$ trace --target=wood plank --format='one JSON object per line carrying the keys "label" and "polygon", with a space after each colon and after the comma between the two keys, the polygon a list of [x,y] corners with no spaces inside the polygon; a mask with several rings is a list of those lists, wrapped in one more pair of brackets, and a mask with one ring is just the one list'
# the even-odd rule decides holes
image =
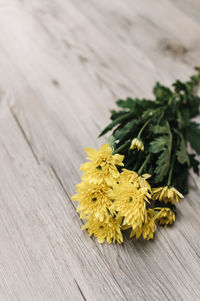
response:
{"label": "wood plank", "polygon": [[38,163],[33,155],[21,129],[4,101],[0,108],[0,126],[1,130],[0,143],[0,163],[1,167],[0,180],[1,184],[0,193],[0,238],[1,242],[0,255],[1,260],[0,267],[0,300],[95,300],[96,296],[100,296],[105,300],[111,300],[114,294],[117,300],[126,300],[126,299],[108,265],[99,254],[98,250],[86,234],[80,231],[81,222],[68,196],[60,184],[49,166],[42,162]]}
{"label": "wood plank", "polygon": [[[151,1],[151,5],[146,1],[110,1],[109,6],[107,1],[33,1],[25,2],[6,0],[0,11],[0,25],[2,33],[0,39],[0,61],[1,65],[0,80],[1,90],[14,96],[14,101],[9,101],[9,105],[39,165],[45,170],[45,175],[34,175],[35,182],[37,176],[40,182],[37,187],[43,207],[43,223],[46,219],[44,236],[59,242],[54,244],[56,257],[52,264],[58,268],[61,259],[67,262],[79,286],[88,300],[111,300],[115,298],[131,300],[195,300],[200,296],[199,285],[199,242],[198,237],[199,221],[197,213],[199,209],[199,192],[196,184],[191,181],[192,191],[179,207],[179,214],[175,226],[166,230],[159,230],[153,243],[125,239],[124,246],[97,245],[95,240],[88,237],[86,233],[82,233],[75,211],[60,186],[71,196],[75,190],[74,185],[79,182],[80,176],[78,169],[85,156],[83,148],[87,146],[98,147],[105,139],[97,141],[96,138],[101,129],[108,121],[109,114],[108,109],[113,107],[116,99],[127,95],[150,96],[153,83],[158,79],[170,84],[175,78],[187,78],[192,72],[192,65],[197,63],[199,58],[188,52],[178,53],[172,49],[163,49],[163,40],[186,46],[194,45],[199,35],[199,26],[168,1]],[[72,298],[73,292],[67,296],[65,291],[71,284],[63,280],[62,287],[55,289],[57,299],[68,296]],[[49,275],[45,282],[47,291],[54,281]],[[50,272],[51,258],[47,257],[46,265]],[[24,172],[30,170],[32,163],[24,166]],[[27,186],[31,190],[33,181],[31,177]],[[56,199],[59,194],[58,200],[53,206],[50,198]],[[186,38],[182,33],[187,29],[190,34]],[[65,267],[61,275],[67,279]],[[21,190],[17,186],[12,189],[17,192]],[[34,239],[33,246],[37,249],[37,243]],[[19,229],[28,227],[19,224]],[[76,296],[81,297],[76,287]],[[73,232],[77,239],[73,243]],[[7,273],[5,279],[10,284]],[[61,203],[66,205],[64,212]],[[28,210],[32,211],[32,207],[27,205]],[[97,278],[100,269],[101,279]],[[34,300],[30,289],[29,296]],[[170,24],[165,20],[170,17]],[[45,298],[51,298],[44,293]],[[199,49],[195,47],[194,53]],[[65,254],[70,251],[70,255]]]}
{"label": "wood plank", "polygon": [[[75,0],[77,9],[82,10],[96,26],[104,30],[105,34],[111,36],[121,42],[122,45],[135,53],[135,48],[140,50],[155,65],[157,78],[165,81],[177,77],[176,73],[180,67],[186,64],[190,67],[195,66],[200,64],[200,60],[198,54],[200,49],[199,40],[200,29],[198,24],[192,19],[188,17],[187,13],[178,8],[175,4],[168,0],[164,0],[160,1],[152,0],[150,6],[148,0],[138,1],[130,1],[128,6],[126,2],[118,1],[112,1],[112,9],[107,9],[107,1],[94,1],[88,4],[86,1]],[[188,34],[181,34],[186,31]]]}
{"label": "wood plank", "polygon": [[197,0],[172,0],[174,1],[170,1],[182,11],[189,17],[194,21],[198,23],[200,22],[200,2]]}

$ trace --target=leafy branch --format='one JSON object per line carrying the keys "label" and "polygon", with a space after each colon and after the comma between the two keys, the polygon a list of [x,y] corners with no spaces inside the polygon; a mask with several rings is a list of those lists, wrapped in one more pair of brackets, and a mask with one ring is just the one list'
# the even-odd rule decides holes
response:
{"label": "leafy branch", "polygon": [[[182,82],[179,80],[172,84],[172,88],[166,87],[157,82],[153,89],[154,99],[150,100],[148,99],[128,98],[124,100],[121,99],[117,101],[118,110],[111,111],[111,123],[99,134],[101,136],[111,131],[112,133],[108,141],[113,148],[115,152],[125,155],[125,168],[129,169],[138,168],[143,165],[143,172],[152,174],[151,183],[154,186],[167,185],[170,176],[170,183],[174,185],[178,189],[185,193],[187,192],[187,180],[189,168],[193,168],[194,172],[198,173],[200,163],[196,155],[200,155],[200,125],[196,122],[190,120],[199,114],[200,98],[196,93],[196,89],[200,78],[200,68],[196,68],[197,73],[191,77],[188,81]],[[140,139],[144,145],[144,151],[130,150],[131,143],[134,138]],[[189,143],[193,151],[188,152],[188,145]],[[145,161],[149,153],[151,155],[149,160]]]}

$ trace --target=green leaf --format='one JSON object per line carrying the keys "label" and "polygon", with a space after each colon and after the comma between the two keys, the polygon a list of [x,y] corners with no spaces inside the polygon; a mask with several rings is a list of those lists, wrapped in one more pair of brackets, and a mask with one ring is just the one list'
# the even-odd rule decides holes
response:
{"label": "green leaf", "polygon": [[118,102],[116,102],[119,107],[124,108],[132,109],[134,102],[135,101],[131,98],[127,98],[126,100],[122,100],[120,99],[116,101]]}
{"label": "green leaf", "polygon": [[134,135],[134,129],[135,125],[139,122],[137,120],[133,120],[129,122],[124,126],[124,127],[118,130],[114,133],[114,136],[116,140],[121,140],[125,138],[123,137],[127,137],[125,136],[131,133],[133,133],[133,137],[134,136],[137,134]]}
{"label": "green leaf", "polygon": [[187,163],[189,167],[190,161],[189,163],[189,158],[187,153],[187,149],[185,143],[185,141],[182,134],[180,134],[180,139],[181,137],[180,142],[179,148],[176,152],[176,154],[178,161],[182,164]]}
{"label": "green leaf", "polygon": [[125,100],[119,100],[116,102],[119,107],[123,108],[126,113],[128,108],[134,115],[137,119],[141,117],[145,110],[146,111],[150,109],[153,110],[155,107],[155,102],[150,100],[145,99],[141,99],[141,100],[137,98],[133,99],[132,98],[128,98]]}
{"label": "green leaf", "polygon": [[155,109],[150,108],[145,110],[144,111],[142,114],[142,119],[144,120],[148,120],[146,119],[153,117],[151,116],[155,113]]}
{"label": "green leaf", "polygon": [[169,157],[170,156],[169,151],[166,147],[165,150],[162,152],[157,161],[156,164],[157,165],[155,169],[156,176],[155,177],[155,183],[157,183],[162,182],[164,178],[167,174],[169,169],[170,162]]}
{"label": "green leaf", "polygon": [[167,134],[169,130],[168,130],[167,126],[154,125],[150,127],[150,130],[155,134]]}
{"label": "green leaf", "polygon": [[111,116],[110,119],[114,121],[116,119],[127,114],[127,111],[119,111],[111,110],[110,114],[111,112]]}
{"label": "green leaf", "polygon": [[188,126],[189,122],[190,115],[189,108],[187,107],[181,107],[180,109],[182,114],[182,118],[183,120],[184,126]]}
{"label": "green leaf", "polygon": [[133,115],[133,114],[129,112],[130,113],[125,113],[127,114],[123,115],[116,119],[112,122],[100,133],[99,137],[103,136],[105,134],[115,127],[118,124],[132,117]]}
{"label": "green leaf", "polygon": [[192,98],[192,102],[191,100],[189,104],[190,108],[190,117],[194,117],[194,116],[198,115],[199,112],[200,98],[199,96],[195,96]]}
{"label": "green leaf", "polygon": [[183,92],[187,93],[187,88],[186,84],[182,82],[179,80],[176,81],[176,82],[171,85],[173,86],[176,93],[180,93],[180,92],[182,93]]}
{"label": "green leaf", "polygon": [[112,135],[108,137],[107,142],[111,147],[112,148],[114,149],[115,147],[115,137]]}
{"label": "green leaf", "polygon": [[187,138],[190,143],[191,147],[195,150],[197,154],[200,154],[200,131],[199,124],[195,122],[190,122],[189,126],[187,130]]}
{"label": "green leaf", "polygon": [[170,141],[169,140],[169,136],[167,135],[164,135],[160,136],[154,139],[150,144],[150,152],[154,153],[155,154],[160,152],[166,149],[166,148]]}
{"label": "green leaf", "polygon": [[[170,163],[172,144],[172,136],[170,128],[169,123],[167,122],[165,127],[168,133],[168,135],[163,135],[156,138],[150,143],[150,152],[155,153],[153,154],[161,153],[158,158],[156,162],[155,175],[156,173],[155,179],[155,183],[157,183],[162,182],[164,178],[168,173]],[[161,130],[160,128],[157,130]]]}
{"label": "green leaf", "polygon": [[198,84],[200,76],[200,68],[198,67],[196,68],[195,68],[197,72],[195,75],[191,76],[189,81],[185,83],[187,87],[188,91],[189,92],[191,93],[195,86]]}
{"label": "green leaf", "polygon": [[158,81],[153,89],[153,92],[157,100],[162,101],[162,102],[169,99],[172,95],[172,91],[168,88],[164,86],[162,86]]}
{"label": "green leaf", "polygon": [[[175,187],[182,187],[182,190],[188,187],[186,182],[189,166],[193,168],[195,172],[198,172],[199,164],[194,155],[189,155],[186,148],[188,141],[197,154],[200,154],[200,128],[198,124],[190,121],[193,116],[197,115],[200,103],[200,97],[195,95],[195,88],[200,79],[200,67],[198,73],[191,77],[189,81],[185,82],[177,81],[173,86],[172,90],[158,83],[154,87],[155,100],[141,99],[128,97],[124,100],[121,99],[117,101],[118,109],[111,111],[111,120],[109,125],[102,131],[101,136],[110,131],[111,135],[108,141],[115,150],[125,156],[124,160],[125,168],[135,169],[138,170],[148,154],[151,153],[152,155],[145,172],[154,171],[154,177],[151,178],[151,184],[165,185],[168,177],[172,154],[174,158],[172,172],[172,182]],[[145,148],[144,152],[129,151],[131,140],[139,134],[142,129],[141,135]],[[182,134],[183,138],[179,135]]]}
{"label": "green leaf", "polygon": [[178,127],[179,129],[183,128],[185,123],[184,122],[181,112],[178,110],[177,113],[177,117]]}

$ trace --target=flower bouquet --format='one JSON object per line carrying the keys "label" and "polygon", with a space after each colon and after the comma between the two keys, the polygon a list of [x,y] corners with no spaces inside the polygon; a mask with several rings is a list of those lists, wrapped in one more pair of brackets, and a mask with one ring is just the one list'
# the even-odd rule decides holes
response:
{"label": "flower bouquet", "polygon": [[[77,185],[77,194],[71,198],[79,203],[77,209],[80,214],[80,218],[86,220],[83,229],[87,229],[89,234],[97,237],[99,243],[123,242],[123,231],[130,231],[130,237],[153,239],[154,233],[158,225],[166,227],[175,221],[176,209],[176,204],[188,191],[187,179],[190,167],[198,174],[199,170],[199,162],[196,155],[200,154],[200,130],[199,123],[190,120],[198,114],[200,99],[195,93],[200,76],[200,68],[196,68],[198,72],[186,82],[176,81],[172,86],[172,90],[158,83],[153,87],[154,100],[147,99],[129,98],[117,101],[118,110],[111,111],[111,123],[101,132],[100,136],[111,132],[106,144],[102,145],[98,151],[90,148],[85,148],[89,161],[80,166],[83,174],[81,183]],[[187,149],[190,144],[190,150]]]}

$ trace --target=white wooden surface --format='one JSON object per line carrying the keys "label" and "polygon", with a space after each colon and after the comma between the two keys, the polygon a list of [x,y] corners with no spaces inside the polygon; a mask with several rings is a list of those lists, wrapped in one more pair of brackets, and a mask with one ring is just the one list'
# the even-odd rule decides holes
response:
{"label": "white wooden surface", "polygon": [[125,0],[0,0],[0,201],[0,300],[40,301],[75,300],[129,300],[134,301],[153,300],[200,300],[200,241],[199,237],[200,223],[200,182],[197,176],[191,175],[190,180],[191,192],[178,207],[178,215],[175,225],[167,230],[159,229],[153,242],[137,241],[126,238],[124,245],[98,245],[96,241],[80,229],[82,224],[69,197],[75,193],[75,186],[80,180],[79,165],[85,161],[84,147],[97,147],[106,140],[97,140],[98,133],[109,121],[109,109],[114,107],[114,103],[117,98],[129,96],[151,96],[151,87],[157,79],[168,85],[176,78],[185,79],[192,74],[194,65],[200,66],[200,2],[196,0]]}

